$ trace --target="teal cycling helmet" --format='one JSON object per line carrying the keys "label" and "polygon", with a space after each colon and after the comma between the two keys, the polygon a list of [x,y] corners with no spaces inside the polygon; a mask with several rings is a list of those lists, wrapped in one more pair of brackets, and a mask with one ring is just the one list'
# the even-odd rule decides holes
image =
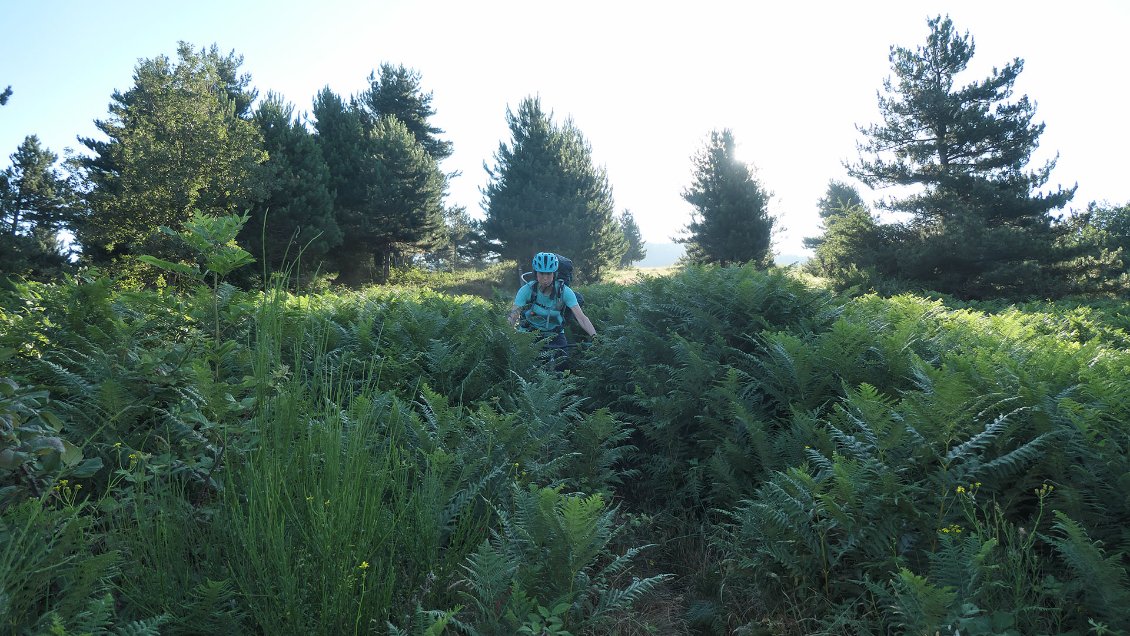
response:
{"label": "teal cycling helmet", "polygon": [[557,271],[559,266],[559,260],[556,254],[547,252],[540,252],[534,256],[532,263],[534,270],[539,273],[553,273]]}

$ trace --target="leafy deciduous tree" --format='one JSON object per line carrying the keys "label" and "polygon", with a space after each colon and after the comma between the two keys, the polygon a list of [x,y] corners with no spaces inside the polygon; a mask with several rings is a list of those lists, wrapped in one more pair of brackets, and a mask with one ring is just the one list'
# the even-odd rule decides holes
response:
{"label": "leafy deciduous tree", "polygon": [[222,57],[215,46],[198,52],[183,42],[179,43],[176,63],[164,56],[141,61],[134,72],[134,86],[125,93],[115,91],[109,108],[110,118],[95,124],[110,140],[80,139],[95,155],[79,159],[88,184],[87,205],[90,212],[76,230],[85,257],[94,262],[108,262],[141,253],[177,260],[184,250],[157,232],[162,225],[179,231],[195,209],[219,216],[244,210],[255,196],[251,190],[253,167],[265,159],[258,130],[246,116],[256,93],[247,89],[250,77],[236,74],[243,59],[232,53]]}
{"label": "leafy deciduous tree", "polygon": [[691,223],[686,226],[687,235],[676,240],[687,245],[687,258],[693,262],[732,264],[752,262],[764,267],[772,263],[771,242],[775,219],[769,214],[768,203],[772,195],[757,180],[751,167],[739,161],[735,155],[736,146],[732,131],[712,131],[707,143],[694,157],[694,182],[683,192],[683,198],[694,207]]}
{"label": "leafy deciduous tree", "polygon": [[1130,287],[1130,203],[1119,206],[1106,203],[1090,202],[1085,214],[1068,219],[1075,232],[1066,240],[1071,244],[1081,245],[1083,254],[1072,264],[1082,271],[1082,291],[1107,291],[1125,294]]}
{"label": "leafy deciduous tree", "polygon": [[1120,206],[1093,202],[1087,206],[1092,225],[1106,233],[1107,237],[1106,243],[1108,247],[1115,249],[1119,248],[1123,250],[1123,260],[1130,260],[1130,202]]}

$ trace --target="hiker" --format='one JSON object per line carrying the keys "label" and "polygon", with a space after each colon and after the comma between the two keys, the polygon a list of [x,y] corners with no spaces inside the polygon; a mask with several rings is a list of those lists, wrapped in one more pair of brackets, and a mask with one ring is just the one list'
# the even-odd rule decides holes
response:
{"label": "hiker", "polygon": [[537,278],[525,284],[518,290],[509,317],[510,323],[523,331],[539,331],[545,349],[553,359],[555,370],[562,371],[568,360],[568,344],[564,331],[565,311],[570,311],[583,331],[591,338],[595,336],[596,331],[590,320],[583,311],[576,293],[567,284],[571,278],[571,262],[566,260],[569,264],[569,276],[563,277],[557,276],[562,261],[556,254],[548,252],[538,252],[531,261]]}

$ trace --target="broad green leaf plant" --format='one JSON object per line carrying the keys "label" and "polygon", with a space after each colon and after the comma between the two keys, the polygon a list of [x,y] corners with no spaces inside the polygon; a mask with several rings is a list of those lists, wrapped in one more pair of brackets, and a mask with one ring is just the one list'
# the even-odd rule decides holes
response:
{"label": "broad green leaf plant", "polygon": [[219,301],[221,280],[233,271],[254,262],[252,255],[237,244],[235,239],[250,217],[246,214],[240,215],[210,216],[206,215],[197,210],[185,224],[185,229],[179,232],[163,225],[160,229],[164,233],[181,239],[197,253],[199,262],[195,265],[169,261],[148,255],[138,256],[139,260],[159,268],[176,273],[203,284],[210,280],[212,292],[215,344],[219,347],[220,333]]}

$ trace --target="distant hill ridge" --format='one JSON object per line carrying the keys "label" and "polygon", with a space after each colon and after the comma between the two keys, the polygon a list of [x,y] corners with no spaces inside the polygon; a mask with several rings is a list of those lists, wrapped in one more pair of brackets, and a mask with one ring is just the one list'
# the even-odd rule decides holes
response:
{"label": "distant hill ridge", "polygon": [[645,259],[634,264],[634,266],[642,268],[651,267],[667,267],[673,265],[680,258],[684,255],[685,250],[683,244],[669,243],[655,243],[645,242],[644,247],[646,254]]}
{"label": "distant hill ridge", "polygon": [[[645,242],[646,258],[634,264],[635,267],[645,268],[654,267],[666,267],[674,265],[676,261],[684,255],[685,249],[682,244],[674,243],[657,243]],[[808,256],[789,254],[780,254],[775,257],[775,263],[782,266],[805,261],[809,258]]]}

